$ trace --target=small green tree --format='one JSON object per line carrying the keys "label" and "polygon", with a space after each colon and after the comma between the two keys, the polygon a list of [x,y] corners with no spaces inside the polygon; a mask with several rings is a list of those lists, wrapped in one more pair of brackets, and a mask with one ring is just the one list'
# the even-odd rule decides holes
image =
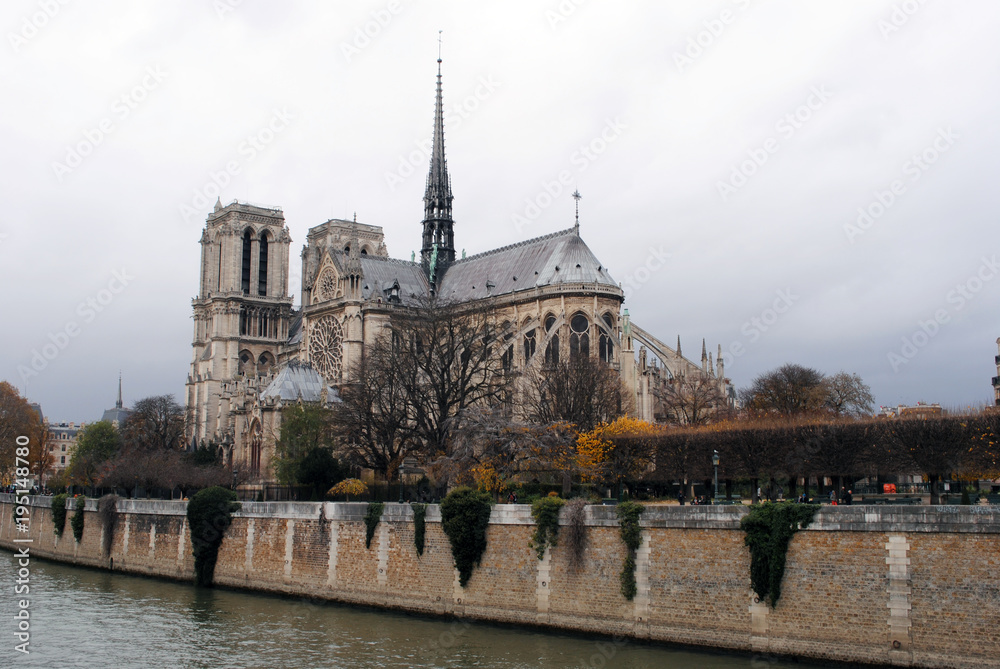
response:
{"label": "small green tree", "polygon": [[334,438],[331,426],[331,411],[317,404],[294,404],[283,409],[279,439],[276,444],[275,473],[278,482],[287,485],[295,485],[302,482],[299,478],[300,464],[308,454],[316,449],[332,450]]}
{"label": "small green tree", "polygon": [[472,574],[474,567],[480,563],[487,546],[486,535],[492,508],[492,497],[487,493],[477,491],[467,487],[459,487],[447,495],[441,502],[442,527],[449,540],[456,568],[459,570],[460,585],[464,588]]}
{"label": "small green tree", "polygon": [[337,483],[346,478],[349,472],[332,454],[330,449],[322,446],[317,446],[309,449],[298,463],[296,469],[296,478],[299,484],[312,486],[313,492],[313,499],[320,500],[327,490]]}
{"label": "small green tree", "polygon": [[619,520],[621,538],[626,547],[626,556],[620,576],[622,594],[627,600],[632,601],[637,593],[637,586],[635,578],[636,561],[636,553],[641,544],[642,540],[639,518],[644,511],[644,507],[637,503],[626,501],[618,504],[616,509]]}
{"label": "small green tree", "polygon": [[546,496],[533,502],[531,512],[536,524],[529,546],[534,548],[539,561],[543,559],[547,546],[557,546],[559,528],[559,516],[561,508],[565,505],[565,500],[554,496]]}
{"label": "small green tree", "polygon": [[118,454],[122,447],[123,441],[118,429],[109,421],[99,421],[85,426],[78,438],[76,447],[73,451],[68,469],[70,481],[85,486],[92,486],[98,483],[99,473],[102,465]]}
{"label": "small green tree", "polygon": [[190,529],[192,547],[195,563],[195,581],[198,586],[211,587],[219,549],[225,531],[231,523],[232,513],[239,510],[240,506],[235,492],[218,486],[214,486],[200,491],[191,498],[187,507],[187,516]]}

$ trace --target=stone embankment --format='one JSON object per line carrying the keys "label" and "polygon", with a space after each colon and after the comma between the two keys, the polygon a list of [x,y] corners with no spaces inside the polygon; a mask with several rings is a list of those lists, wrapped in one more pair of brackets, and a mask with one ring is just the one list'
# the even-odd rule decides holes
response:
{"label": "stone embankment", "polygon": [[[222,542],[214,581],[221,585],[419,612],[742,651],[877,665],[967,668],[1000,666],[1000,509],[987,507],[824,506],[809,527],[792,538],[780,599],[776,609],[756,600],[750,588],[749,557],[738,522],[748,509],[738,506],[648,507],[641,520],[643,541],[636,557],[637,596],[630,602],[621,595],[619,576],[625,553],[613,507],[587,507],[588,544],[581,563],[573,568],[564,544],[549,549],[540,561],[528,544],[534,527],[527,505],[497,505],[493,511],[485,556],[465,589],[460,587],[437,506],[428,507],[424,555],[416,553],[412,512],[408,505],[387,504],[369,549],[365,549],[365,503],[248,503],[237,513]],[[193,581],[193,558],[184,502],[122,500],[109,555],[103,555],[103,530],[94,499],[87,502],[82,540],[76,543],[68,521],[62,539],[54,535],[49,498],[32,498],[28,533],[15,528],[11,495],[0,495],[0,546],[11,550],[28,545],[32,555],[74,564]]]}

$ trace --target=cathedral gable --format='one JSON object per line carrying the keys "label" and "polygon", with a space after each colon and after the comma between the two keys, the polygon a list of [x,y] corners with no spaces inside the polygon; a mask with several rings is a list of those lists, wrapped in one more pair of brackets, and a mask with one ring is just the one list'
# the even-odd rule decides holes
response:
{"label": "cathedral gable", "polygon": [[311,292],[311,304],[316,304],[342,298],[344,294],[342,282],[342,272],[337,263],[327,250],[323,255]]}

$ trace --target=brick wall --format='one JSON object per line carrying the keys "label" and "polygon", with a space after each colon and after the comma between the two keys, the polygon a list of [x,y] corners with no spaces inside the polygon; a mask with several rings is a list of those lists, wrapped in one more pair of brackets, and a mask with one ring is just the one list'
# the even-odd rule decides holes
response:
{"label": "brick wall", "polygon": [[[1000,667],[1000,510],[981,507],[824,507],[809,528],[795,535],[790,545],[781,598],[776,609],[755,601],[749,585],[749,557],[739,525],[743,507],[652,507],[642,517],[644,543],[637,556],[637,597],[630,603],[620,595],[619,578],[624,552],[613,507],[588,507],[588,546],[581,565],[573,569],[565,545],[552,547],[540,562],[528,544],[533,528],[528,506],[499,505],[493,509],[486,553],[466,588],[460,588],[437,506],[428,507],[425,552],[418,557],[413,542],[412,515],[407,505],[388,504],[369,548],[365,548],[364,504],[248,503],[235,517],[223,540],[214,579],[220,585],[301,595],[427,613],[551,627],[745,651],[884,665],[932,667]],[[82,542],[75,542],[68,520],[61,540],[52,532],[50,498],[33,498],[28,535],[14,528],[10,496],[0,495],[0,547],[28,546],[35,557],[193,581],[193,561],[184,503],[122,500],[110,556],[102,555],[102,529],[94,500],[88,500]],[[31,544],[14,544],[14,539],[31,538]]]}

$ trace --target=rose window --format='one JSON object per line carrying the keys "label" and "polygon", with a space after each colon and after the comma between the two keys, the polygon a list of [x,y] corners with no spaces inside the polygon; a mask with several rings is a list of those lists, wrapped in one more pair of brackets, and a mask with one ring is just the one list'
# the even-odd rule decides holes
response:
{"label": "rose window", "polygon": [[328,382],[339,380],[342,369],[342,329],[340,323],[332,316],[325,316],[311,326],[309,334],[309,356],[313,366]]}
{"label": "rose window", "polygon": [[333,272],[328,269],[322,275],[319,282],[319,290],[320,296],[324,299],[331,299],[336,296],[337,282]]}

